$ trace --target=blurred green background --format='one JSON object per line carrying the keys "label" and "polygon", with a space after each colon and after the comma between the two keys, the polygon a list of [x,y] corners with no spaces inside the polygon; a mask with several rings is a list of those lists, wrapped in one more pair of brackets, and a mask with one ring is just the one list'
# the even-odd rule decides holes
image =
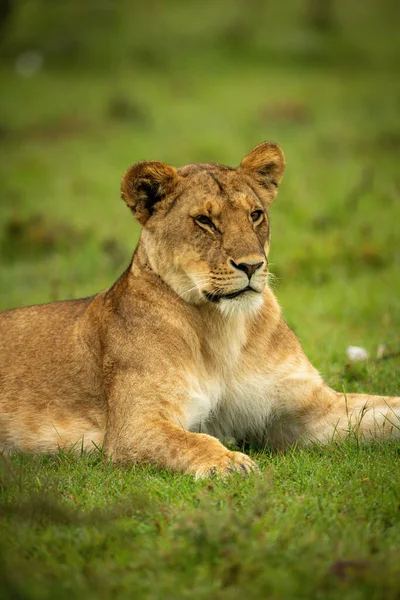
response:
{"label": "blurred green background", "polygon": [[[272,231],[271,270],[276,274],[276,291],[286,318],[298,334],[312,359],[331,381],[341,373],[347,344],[364,345],[373,356],[381,343],[391,352],[399,346],[400,187],[399,160],[400,138],[400,65],[399,6],[398,1],[288,0],[284,2],[254,0],[148,1],[0,0],[0,309],[92,294],[111,285],[129,261],[140,231],[119,197],[119,182],[126,168],[140,159],[159,159],[177,165],[199,161],[213,161],[235,165],[256,144],[268,139],[281,143],[287,158],[287,171],[277,200],[271,211]],[[370,385],[384,385],[378,376]],[[395,385],[385,376],[385,387]]]}

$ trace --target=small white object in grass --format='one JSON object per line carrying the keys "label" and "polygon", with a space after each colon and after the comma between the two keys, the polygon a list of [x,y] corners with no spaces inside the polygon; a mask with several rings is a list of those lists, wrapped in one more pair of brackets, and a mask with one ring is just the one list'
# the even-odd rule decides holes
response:
{"label": "small white object in grass", "polygon": [[348,357],[350,361],[355,362],[363,361],[368,359],[368,353],[366,349],[362,347],[354,346],[348,346],[346,350],[347,357]]}
{"label": "small white object in grass", "polygon": [[21,53],[17,58],[15,64],[15,69],[19,75],[26,78],[34,76],[41,69],[43,65],[43,56],[40,52],[31,50]]}

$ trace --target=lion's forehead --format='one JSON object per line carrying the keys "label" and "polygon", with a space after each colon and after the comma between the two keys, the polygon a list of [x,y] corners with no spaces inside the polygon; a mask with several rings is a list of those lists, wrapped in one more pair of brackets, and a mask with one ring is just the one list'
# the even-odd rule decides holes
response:
{"label": "lion's forehead", "polygon": [[247,210],[259,199],[243,177],[234,169],[211,165],[188,165],[178,170],[183,176],[180,183],[180,191],[181,205],[206,210],[210,215],[217,216],[229,209],[240,209]]}

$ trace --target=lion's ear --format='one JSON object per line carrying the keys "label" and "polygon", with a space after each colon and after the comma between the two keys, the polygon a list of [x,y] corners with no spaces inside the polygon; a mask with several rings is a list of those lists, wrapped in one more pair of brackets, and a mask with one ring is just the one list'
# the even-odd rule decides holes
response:
{"label": "lion's ear", "polygon": [[285,160],[283,152],[278,144],[271,142],[265,142],[255,147],[241,162],[240,167],[253,175],[261,186],[268,187],[272,184],[273,186],[277,187],[283,175],[285,167]]}
{"label": "lion's ear", "polygon": [[141,224],[145,225],[147,221],[157,209],[160,205],[174,189],[178,178],[177,172],[175,168],[164,163],[154,161],[150,162],[144,161],[136,164],[129,169],[123,177],[121,185],[121,196],[132,211],[134,215]]}

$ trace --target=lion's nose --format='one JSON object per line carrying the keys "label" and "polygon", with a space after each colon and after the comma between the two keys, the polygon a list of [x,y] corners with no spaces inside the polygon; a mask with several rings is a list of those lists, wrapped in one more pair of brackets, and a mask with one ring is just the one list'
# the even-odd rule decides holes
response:
{"label": "lion's nose", "polygon": [[264,262],[259,262],[255,264],[244,263],[244,262],[236,264],[232,259],[231,261],[230,261],[233,267],[242,271],[246,273],[249,279],[250,279],[253,274],[254,274],[256,270],[263,266]]}

